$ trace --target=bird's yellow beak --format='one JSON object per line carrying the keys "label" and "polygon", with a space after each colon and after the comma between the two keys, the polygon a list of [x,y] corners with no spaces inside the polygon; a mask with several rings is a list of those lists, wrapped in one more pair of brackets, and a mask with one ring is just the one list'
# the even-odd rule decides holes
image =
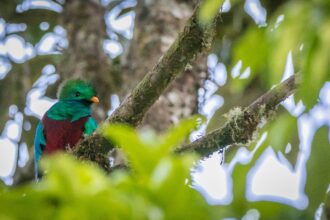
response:
{"label": "bird's yellow beak", "polygon": [[99,103],[99,101],[98,97],[94,96],[89,100],[92,101],[94,103]]}

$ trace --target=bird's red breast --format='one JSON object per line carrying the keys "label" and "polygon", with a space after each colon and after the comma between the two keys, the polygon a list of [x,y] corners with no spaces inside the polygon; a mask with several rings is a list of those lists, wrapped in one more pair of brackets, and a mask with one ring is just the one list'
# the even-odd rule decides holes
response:
{"label": "bird's red breast", "polygon": [[42,119],[42,122],[44,131],[44,135],[46,140],[46,144],[45,148],[43,152],[47,154],[53,153],[59,150],[64,150],[68,147],[74,147],[78,142],[82,138],[84,130],[84,126],[89,116],[83,117],[73,122],[70,121],[70,119],[64,120],[54,120],[48,117],[46,113]]}

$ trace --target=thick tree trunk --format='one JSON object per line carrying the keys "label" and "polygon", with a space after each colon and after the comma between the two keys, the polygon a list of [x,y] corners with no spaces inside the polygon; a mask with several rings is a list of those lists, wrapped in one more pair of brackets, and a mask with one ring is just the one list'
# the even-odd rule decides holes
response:
{"label": "thick tree trunk", "polygon": [[[134,87],[157,62],[160,58],[168,49],[184,26],[188,19],[192,14],[197,2],[192,1],[172,0],[165,1],[161,0],[149,1],[139,0],[136,9],[136,14],[134,34],[127,56],[123,58],[125,85],[120,93],[125,96],[130,89]],[[162,131],[169,127],[171,124],[176,123],[181,119],[189,116],[196,112],[198,106],[197,93],[207,75],[206,55],[200,55],[184,72],[159,98],[146,115],[141,126],[148,126],[158,131]]]}
{"label": "thick tree trunk", "polygon": [[105,53],[103,49],[103,42],[106,37],[106,27],[104,19],[105,10],[99,1],[88,0],[84,1],[78,0],[66,0],[63,6],[64,9],[61,15],[61,23],[67,32],[68,47],[64,52],[63,59],[59,65],[59,71],[62,79],[66,79],[74,77],[78,77],[92,81],[96,86],[100,97],[102,97],[99,108],[97,108],[96,115],[99,119],[104,119],[110,103],[110,96],[112,92],[116,91],[119,81],[119,77],[118,72],[113,71],[110,60]]}

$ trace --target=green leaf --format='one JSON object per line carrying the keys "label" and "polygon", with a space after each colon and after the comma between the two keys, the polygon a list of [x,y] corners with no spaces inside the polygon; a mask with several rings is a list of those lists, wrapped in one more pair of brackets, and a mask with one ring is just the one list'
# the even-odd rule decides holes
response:
{"label": "green leaf", "polygon": [[159,147],[164,150],[161,151],[167,152],[166,151],[171,149],[176,146],[177,146],[187,139],[190,133],[197,128],[200,124],[205,123],[206,119],[204,116],[198,115],[194,115],[196,116],[193,116],[188,119],[183,119],[179,124],[174,127],[169,129],[166,133],[166,134],[162,135],[161,138],[163,140],[161,145]]}
{"label": "green leaf", "polygon": [[204,24],[208,23],[216,16],[219,11],[220,8],[223,3],[223,0],[204,0],[201,4],[201,6],[198,15],[199,21]]}
{"label": "green leaf", "polygon": [[[123,149],[127,156],[130,162],[137,172],[144,174],[150,173],[154,167],[157,161],[154,158],[152,154],[152,149],[155,144],[151,142],[157,142],[152,136],[151,138],[152,140],[143,141],[133,128],[123,124],[112,124],[110,125],[105,125],[102,129],[102,133],[104,136],[112,141],[122,149]],[[149,164],[146,164],[145,161],[149,161]]]}
{"label": "green leaf", "polygon": [[235,43],[233,49],[233,61],[231,67],[232,69],[240,60],[242,63],[241,73],[247,68],[250,67],[250,77],[243,80],[238,78],[234,79],[232,86],[235,91],[241,91],[253,80],[255,80],[255,77],[258,73],[263,74],[266,70],[268,60],[268,44],[266,36],[266,32],[264,28],[251,27]]}
{"label": "green leaf", "polygon": [[[264,79],[268,86],[272,86],[280,82],[284,72],[287,59],[289,52],[292,52],[294,65],[298,71],[302,69],[297,64],[297,57],[302,56],[300,49],[302,44],[308,43],[307,39],[309,34],[312,33],[312,28],[309,24],[310,5],[307,1],[301,2],[290,1],[278,10],[270,21],[270,25],[267,29],[266,35],[268,44],[268,52],[267,71],[264,75]],[[278,24],[278,16],[283,16],[283,21]]]}
{"label": "green leaf", "polygon": [[[170,150],[186,138],[191,130],[197,126],[199,117],[195,116],[181,123],[162,136],[158,136],[149,132],[136,132],[133,128],[123,125],[112,125],[106,126],[101,129],[104,134],[120,145],[129,156],[132,172],[119,171],[107,177],[100,169],[91,163],[78,161],[67,155],[57,155],[43,159],[42,164],[45,171],[45,175],[39,184],[31,184],[22,188],[8,189],[0,186],[0,219],[7,219],[142,219],[221,219],[222,213],[207,204],[204,198],[187,184],[191,167],[196,160],[193,154],[175,155]],[[169,143],[165,143],[168,139]],[[140,172],[135,172],[140,169]]]}
{"label": "green leaf", "polygon": [[[297,118],[293,116],[287,112],[280,115],[276,116],[276,120],[269,123],[263,130],[268,132],[268,135],[265,144],[272,147],[275,151],[281,151],[286,158],[290,161],[292,165],[296,163],[297,157],[298,152],[299,154],[299,142],[297,122]],[[291,150],[286,153],[286,148],[288,144],[291,144]]]}
{"label": "green leaf", "polygon": [[[268,28],[267,34],[269,45],[269,56],[267,78],[270,86],[279,82],[285,69],[287,55],[291,51],[292,53],[295,70],[302,73],[302,84],[297,94],[297,99],[302,99],[307,108],[311,108],[317,101],[320,88],[323,86],[324,82],[330,79],[328,60],[330,59],[330,39],[330,17],[327,12],[326,8],[319,7],[311,1],[306,1],[302,2],[290,2],[277,12],[284,15],[284,20],[276,29]],[[272,22],[275,24],[275,17]]]}
{"label": "green leaf", "polygon": [[307,165],[307,178],[305,190],[309,200],[309,205],[306,211],[307,217],[313,218],[316,211],[320,204],[324,201],[326,197],[326,193],[330,183],[330,174],[329,170],[330,164],[329,157],[330,159],[330,150],[329,135],[327,127],[321,127],[317,132],[314,137],[312,145],[311,152]]}
{"label": "green leaf", "polygon": [[[161,136],[157,136],[153,133],[149,131],[140,133],[136,132],[133,128],[126,126],[127,125],[116,124],[107,125],[102,128],[102,132],[104,136],[108,138],[116,144],[122,148],[127,155],[130,162],[136,170],[138,172],[146,174],[150,174],[157,164],[161,158],[169,153],[174,147],[178,145],[187,138],[191,131],[197,127],[197,125],[203,121],[203,118],[199,116],[194,116],[189,119],[185,119],[178,125],[169,130],[167,133]],[[149,160],[148,164],[144,163]]]}
{"label": "green leaf", "polygon": [[317,101],[320,88],[321,88],[326,81],[330,80],[330,69],[329,65],[330,55],[330,16],[329,19],[318,27],[314,41],[314,44],[311,46],[306,62],[302,63],[304,64],[302,74],[302,87],[299,93],[300,97],[308,108],[311,108]]}
{"label": "green leaf", "polygon": [[[312,1],[304,1],[300,2],[294,1],[289,1],[277,10],[269,20],[269,24],[266,28],[260,29],[253,27],[248,28],[246,32],[234,43],[233,52],[233,59],[231,63],[232,68],[238,61],[242,60],[242,72],[250,65],[251,71],[251,75],[247,80],[235,79],[231,86],[237,91],[242,91],[255,80],[257,73],[260,76],[267,88],[279,83],[284,73],[288,55],[291,52],[295,71],[302,73],[302,82],[296,98],[302,99],[307,108],[310,108],[317,102],[319,91],[325,82],[330,80],[330,69],[328,62],[330,59],[330,17],[328,12],[329,8],[324,7],[320,7],[319,3]],[[283,16],[283,21],[278,23],[279,15]]]}
{"label": "green leaf", "polygon": [[263,201],[251,202],[246,199],[246,189],[249,184],[247,181],[247,176],[251,169],[257,164],[256,162],[269,146],[265,140],[255,151],[252,158],[250,162],[246,164],[236,164],[232,175],[233,181],[233,195],[234,199],[230,206],[232,210],[230,217],[240,218],[245,215],[245,213],[252,209],[256,209],[260,214],[260,219],[269,219],[273,220],[282,219],[301,219],[301,211],[287,205],[275,202],[269,201]]}
{"label": "green leaf", "polygon": [[46,187],[60,194],[64,193],[63,197],[64,196],[70,195],[75,196],[84,194],[88,195],[92,195],[96,193],[106,187],[107,187],[108,181],[104,176],[104,173],[97,167],[89,162],[80,163],[67,155],[62,154],[42,161],[41,165],[46,172],[50,170],[52,171],[44,177],[45,181],[42,181],[40,187]]}

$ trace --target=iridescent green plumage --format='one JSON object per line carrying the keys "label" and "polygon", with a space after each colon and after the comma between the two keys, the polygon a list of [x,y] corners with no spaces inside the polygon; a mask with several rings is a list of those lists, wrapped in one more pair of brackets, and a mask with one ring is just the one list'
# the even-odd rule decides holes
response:
{"label": "iridescent green plumage", "polygon": [[96,96],[96,91],[90,83],[79,79],[67,80],[60,88],[58,94],[59,101],[56,103],[48,110],[39,124],[36,131],[35,142],[35,159],[37,164],[43,152],[50,153],[60,150],[64,150],[67,146],[72,147],[76,144],[83,135],[89,135],[93,133],[97,126],[96,122],[91,116],[91,111],[90,107],[92,103],[98,102],[98,98]]}
{"label": "iridescent green plumage", "polygon": [[77,120],[80,118],[87,116],[91,114],[90,110],[90,106],[93,102],[91,99],[96,96],[96,92],[92,85],[88,82],[78,79],[74,80],[69,80],[62,84],[59,89],[58,94],[59,101],[47,112],[47,117],[48,115],[51,119],[58,120],[64,120],[70,118],[72,122]]}
{"label": "iridescent green plumage", "polygon": [[60,87],[58,91],[58,96],[59,100],[89,100],[94,96],[96,96],[96,92],[93,86],[92,86],[90,82],[86,82],[86,81],[78,79],[71,79],[73,80],[68,80],[63,83]]}

